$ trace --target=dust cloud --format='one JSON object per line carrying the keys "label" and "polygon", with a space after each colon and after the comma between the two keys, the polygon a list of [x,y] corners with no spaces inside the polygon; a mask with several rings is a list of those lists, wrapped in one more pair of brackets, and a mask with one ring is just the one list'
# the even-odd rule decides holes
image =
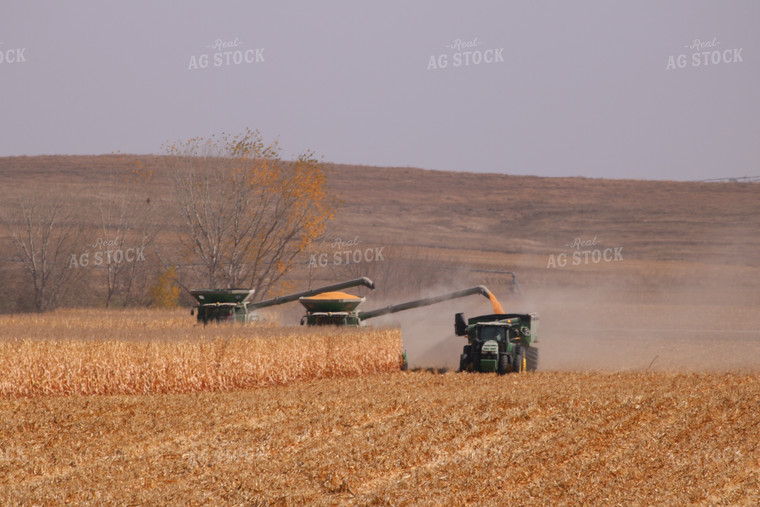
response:
{"label": "dust cloud", "polygon": [[[537,313],[539,317],[537,346],[540,352],[539,371],[616,371],[639,370],[686,372],[755,371],[760,369],[760,267],[675,263],[666,267],[653,263],[613,273],[584,286],[574,285],[565,279],[558,286],[550,286],[551,278],[539,284],[522,283],[523,295],[495,293],[505,313]],[[375,327],[396,326],[401,328],[410,368],[434,368],[456,370],[466,338],[454,335],[454,314],[462,312],[466,318],[493,313],[495,307],[489,299],[478,293],[465,297],[369,319],[364,324]],[[437,296],[478,285],[465,278],[428,289],[421,293],[394,298],[374,298],[371,293],[359,309],[365,311],[427,297]],[[304,310],[298,305],[292,305],[286,320],[289,324],[297,323]]]}
{"label": "dust cloud", "polygon": [[564,287],[534,291],[528,304],[540,314],[539,343],[541,355],[540,370],[647,370],[684,372],[757,370],[760,366],[760,309],[755,296],[729,284],[718,283],[720,279],[705,275],[694,282],[664,287],[633,287],[623,284],[609,284],[583,289]]}
{"label": "dust cloud", "polygon": [[[541,371],[616,371],[639,370],[689,372],[751,371],[760,369],[760,297],[754,287],[754,280],[718,268],[714,271],[701,271],[698,277],[686,277],[687,281],[655,276],[648,281],[633,283],[629,280],[610,280],[592,287],[570,287],[526,289],[523,296],[499,296],[505,313],[537,313],[539,317],[538,342]],[[456,369],[466,339],[454,335],[454,315],[461,311],[468,317],[492,313],[493,309],[489,301],[481,296],[468,297],[373,319],[371,325],[400,325],[411,368],[432,368]]]}

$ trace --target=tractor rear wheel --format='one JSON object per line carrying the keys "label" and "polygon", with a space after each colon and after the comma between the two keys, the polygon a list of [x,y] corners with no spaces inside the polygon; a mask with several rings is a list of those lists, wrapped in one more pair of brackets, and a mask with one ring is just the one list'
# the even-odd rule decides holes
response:
{"label": "tractor rear wheel", "polygon": [[521,373],[526,371],[526,361],[525,350],[523,347],[519,347],[516,352],[512,365],[512,371],[517,373]]}
{"label": "tractor rear wheel", "polygon": [[526,351],[526,361],[527,371],[537,371],[538,367],[539,353],[538,348],[534,347],[528,347]]}

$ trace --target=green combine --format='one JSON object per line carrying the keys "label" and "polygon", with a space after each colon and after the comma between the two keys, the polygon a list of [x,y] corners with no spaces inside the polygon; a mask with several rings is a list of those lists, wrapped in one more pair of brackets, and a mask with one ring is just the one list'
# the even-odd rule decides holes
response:
{"label": "green combine", "polygon": [[460,357],[459,371],[496,372],[500,373],[534,371],[538,368],[538,350],[537,346],[538,314],[493,314],[470,318],[467,322],[461,312],[455,315],[455,335],[466,336],[468,341]]}

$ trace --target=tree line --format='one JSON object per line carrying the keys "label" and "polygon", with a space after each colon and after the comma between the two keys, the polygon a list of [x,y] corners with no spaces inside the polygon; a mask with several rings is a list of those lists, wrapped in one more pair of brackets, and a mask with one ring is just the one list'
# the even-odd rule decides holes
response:
{"label": "tree line", "polygon": [[[7,229],[11,256],[0,270],[6,286],[16,288],[2,308],[7,311],[48,311],[63,305],[96,304],[105,306],[162,305],[176,304],[180,289],[245,287],[254,289],[257,300],[277,288],[334,216],[337,201],[328,193],[323,165],[312,151],[306,151],[289,160],[283,160],[279,143],[266,143],[258,131],[247,129],[241,133],[192,138],[164,145],[160,159],[161,173],[171,179],[171,196],[160,202],[144,195],[156,176],[137,163],[107,191],[92,196],[93,204],[85,209],[74,204],[59,190],[32,189],[32,193],[23,193],[7,206],[3,221]],[[165,217],[177,217],[170,223]]]}

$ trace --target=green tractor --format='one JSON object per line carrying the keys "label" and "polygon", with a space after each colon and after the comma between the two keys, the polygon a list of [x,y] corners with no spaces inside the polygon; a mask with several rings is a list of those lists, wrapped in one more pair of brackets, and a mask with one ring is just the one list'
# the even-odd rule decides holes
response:
{"label": "green tractor", "polygon": [[538,314],[494,314],[475,317],[465,321],[464,314],[458,312],[455,316],[455,335],[467,337],[468,343],[464,348],[460,358],[459,371],[496,372],[500,373],[534,371],[538,368],[538,351],[537,345]]}

